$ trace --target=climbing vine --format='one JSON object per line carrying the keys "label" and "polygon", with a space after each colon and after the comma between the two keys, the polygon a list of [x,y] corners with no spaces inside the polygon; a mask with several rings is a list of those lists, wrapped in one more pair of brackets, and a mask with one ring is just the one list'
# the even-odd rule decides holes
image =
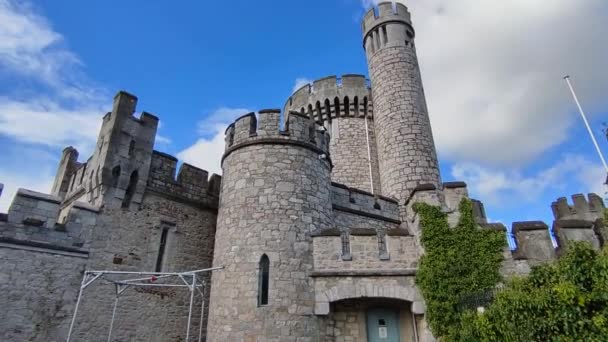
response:
{"label": "climbing vine", "polygon": [[460,340],[462,314],[458,309],[458,304],[464,298],[484,290],[492,289],[501,281],[500,268],[503,259],[502,251],[506,244],[504,233],[494,230],[479,228],[474,219],[471,200],[463,199],[459,207],[460,217],[456,228],[450,228],[446,215],[440,208],[423,203],[415,203],[414,209],[420,218],[421,240],[425,253],[420,260],[416,281],[426,302],[428,322],[435,336],[440,337],[447,341]]}

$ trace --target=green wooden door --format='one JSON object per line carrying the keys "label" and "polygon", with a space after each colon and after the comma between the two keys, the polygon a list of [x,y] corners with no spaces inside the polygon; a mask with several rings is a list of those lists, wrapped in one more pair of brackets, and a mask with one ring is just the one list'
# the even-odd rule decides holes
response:
{"label": "green wooden door", "polygon": [[376,308],[368,310],[367,315],[367,326],[368,342],[400,342],[398,322],[398,311],[392,309]]}

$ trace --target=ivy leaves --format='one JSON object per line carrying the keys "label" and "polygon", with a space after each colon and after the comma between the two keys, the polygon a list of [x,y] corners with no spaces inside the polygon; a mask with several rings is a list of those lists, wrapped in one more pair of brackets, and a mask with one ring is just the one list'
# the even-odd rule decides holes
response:
{"label": "ivy leaves", "polygon": [[459,206],[460,218],[456,228],[450,228],[448,223],[446,214],[442,212],[441,208],[422,203],[415,203],[414,210],[418,213],[422,230],[421,241],[426,253],[421,258],[416,281],[425,299],[429,325],[436,336],[457,340],[461,330],[460,323],[462,316],[457,307],[459,302],[462,298],[494,287],[501,279],[499,271],[502,260],[502,251],[506,243],[505,235],[497,231],[480,229],[475,222],[471,202],[467,199],[463,199]]}

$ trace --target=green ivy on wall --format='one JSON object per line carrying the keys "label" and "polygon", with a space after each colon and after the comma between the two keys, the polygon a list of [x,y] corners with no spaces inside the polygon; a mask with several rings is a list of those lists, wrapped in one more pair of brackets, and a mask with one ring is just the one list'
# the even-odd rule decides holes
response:
{"label": "green ivy on wall", "polygon": [[462,314],[458,309],[459,302],[466,297],[484,290],[493,289],[501,280],[500,269],[503,258],[502,252],[506,244],[506,238],[503,232],[487,229],[480,229],[474,218],[471,200],[463,199],[459,206],[460,217],[456,228],[450,228],[446,214],[438,207],[416,202],[414,209],[420,218],[421,234],[421,241],[426,253],[421,257],[416,279],[417,284],[426,302],[428,322],[435,336],[442,337],[445,341],[460,340]]}

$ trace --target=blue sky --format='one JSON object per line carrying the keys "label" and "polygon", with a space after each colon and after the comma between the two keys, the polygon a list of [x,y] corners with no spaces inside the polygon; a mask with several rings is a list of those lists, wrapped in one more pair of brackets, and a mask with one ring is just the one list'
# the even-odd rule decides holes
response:
{"label": "blue sky", "polygon": [[[141,1],[46,1],[32,2],[0,0],[0,181],[6,185],[0,201],[0,211],[6,211],[15,190],[20,187],[49,192],[61,149],[69,144],[78,147],[85,161],[95,140],[102,115],[111,109],[112,95],[121,88],[139,96],[138,108],[158,115],[162,121],[155,148],[217,173],[225,125],[238,115],[262,108],[281,108],[295,86],[331,74],[368,73],[361,44],[359,19],[373,2],[368,0],[270,1],[234,1],[213,3],[198,1],[163,2]],[[605,175],[561,76],[570,73],[603,150],[608,151],[606,138],[601,135],[601,123],[608,120],[608,85],[607,2],[602,0],[563,0],[492,2],[469,0],[406,0],[412,12],[424,85],[444,180],[465,180],[472,196],[484,201],[489,218],[509,224],[516,220],[551,219],[550,202],[560,196],[593,191],[601,193]]]}

